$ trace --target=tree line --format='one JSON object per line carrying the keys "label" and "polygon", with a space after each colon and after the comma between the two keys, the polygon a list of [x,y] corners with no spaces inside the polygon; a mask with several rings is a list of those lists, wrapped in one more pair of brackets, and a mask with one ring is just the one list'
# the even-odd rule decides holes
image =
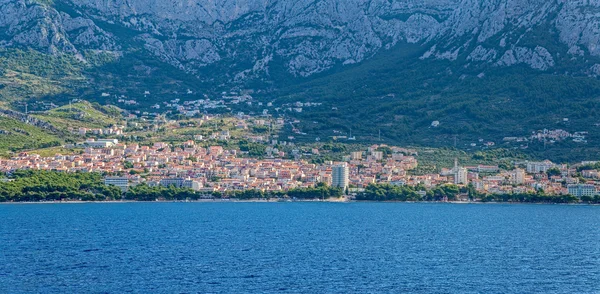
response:
{"label": "tree line", "polygon": [[104,185],[102,176],[97,173],[88,173],[84,172],[68,173],[49,171],[18,170],[10,174],[6,180],[0,182],[0,202],[27,202],[71,200],[92,201],[119,200],[123,197],[121,191],[118,187]]}
{"label": "tree line", "polygon": [[453,201],[459,200],[461,194],[472,200],[479,200],[483,202],[531,203],[575,203],[580,202],[593,204],[600,203],[600,196],[585,196],[580,199],[572,195],[550,195],[541,190],[533,192],[505,194],[495,194],[483,193],[476,191],[472,185],[461,187],[454,185],[441,185],[427,190],[423,185],[414,186],[396,186],[388,184],[371,184],[365,188],[365,190],[356,195],[356,200],[371,201],[440,201],[444,200]]}
{"label": "tree line", "polygon": [[330,187],[322,182],[311,188],[298,188],[285,191],[239,190],[223,192],[214,192],[207,194],[195,191],[191,189],[172,186],[150,186],[144,183],[130,187],[124,194],[119,187],[105,185],[103,180],[104,176],[99,173],[76,172],[71,173],[52,171],[20,170],[6,175],[5,179],[0,182],[0,202],[31,202],[54,201],[112,201],[116,200],[149,201],[164,200],[168,201],[197,200],[208,197],[216,198],[247,199],[293,198],[298,199],[319,199],[340,198],[344,192],[341,188]]}
{"label": "tree line", "polygon": [[[190,189],[171,186],[150,186],[145,183],[131,187],[124,194],[118,187],[103,185],[103,174],[82,172],[69,173],[52,171],[19,170],[7,175],[6,179],[0,182],[0,202],[78,201],[105,201],[116,200],[149,201],[164,200],[169,201],[180,200],[197,200],[203,198],[224,198],[245,200],[252,199],[296,199],[303,200],[341,198],[344,194],[344,189],[329,186],[323,183],[318,183],[315,187],[290,189],[286,191],[266,191],[250,189],[221,192],[203,193]],[[600,203],[600,196],[585,196],[580,199],[571,195],[549,195],[540,190],[534,192],[506,194],[489,194],[477,192],[472,185],[461,187],[454,185],[442,185],[427,189],[422,185],[412,186],[399,186],[387,184],[371,184],[355,196],[357,201],[456,201],[461,196],[484,202],[537,203]]]}
{"label": "tree line", "polygon": [[329,186],[323,183],[319,183],[314,187],[289,189],[285,191],[266,191],[249,189],[245,190],[228,191],[223,193],[219,192],[214,192],[212,195],[216,198],[227,198],[244,200],[253,199],[270,199],[274,198],[279,199],[283,199],[287,198],[305,200],[322,199],[341,198],[344,194],[344,189]]}

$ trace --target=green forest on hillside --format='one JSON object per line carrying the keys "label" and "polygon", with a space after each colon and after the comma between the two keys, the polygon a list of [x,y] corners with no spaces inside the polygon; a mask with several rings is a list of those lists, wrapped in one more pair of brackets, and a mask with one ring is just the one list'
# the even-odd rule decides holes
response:
{"label": "green forest on hillside", "polygon": [[[584,64],[556,57],[556,66],[552,71],[542,72],[520,65],[507,68],[468,62],[463,55],[456,61],[418,59],[428,47],[414,44],[401,44],[357,65],[339,66],[308,78],[292,77],[278,58],[271,63],[268,77],[249,80],[243,84],[229,85],[236,88],[250,88],[261,94],[254,95],[261,101],[275,101],[275,105],[308,101],[324,103],[321,107],[307,108],[301,113],[284,113],[302,121],[296,126],[308,136],[297,136],[297,140],[314,142],[316,138],[330,138],[335,130],[344,135],[351,133],[362,143],[378,142],[380,131],[383,142],[399,145],[451,147],[474,151],[480,150],[482,143],[489,141],[501,144],[504,137],[528,136],[534,131],[545,129],[564,129],[570,132],[587,132],[588,143],[558,142],[554,144],[501,145],[502,148],[526,148],[525,152],[537,157],[551,157],[563,162],[600,156],[600,98],[600,79],[567,73]],[[209,81],[210,73],[225,70],[217,65],[204,68],[196,75],[184,72],[153,57],[132,41],[124,44],[125,53],[121,56],[108,52],[82,51],[86,63],[67,54],[48,55],[29,49],[0,49],[0,104],[5,103],[4,107],[23,108],[19,101],[51,101],[63,106],[71,99],[80,98],[105,104],[116,104],[117,96],[124,95],[139,102],[134,109],[143,111],[153,104],[175,98],[200,99],[205,93],[217,98],[220,92],[227,89],[227,82],[221,78]],[[52,114],[38,114],[60,127],[78,125],[64,108]],[[130,41],[133,32],[100,21],[98,24]],[[88,116],[85,123],[99,127],[112,121]],[[263,110],[259,106],[243,106],[231,110],[259,113]],[[190,88],[196,94],[184,97],[180,94]],[[439,127],[431,127],[432,121],[440,121]],[[544,45],[550,46],[554,43],[548,39]],[[151,91],[151,95],[144,97],[144,91]],[[543,32],[530,32],[535,37]],[[100,96],[103,92],[111,94],[107,97]]]}
{"label": "green forest on hillside", "polygon": [[[576,76],[538,71],[519,65],[508,68],[474,65],[461,67],[455,62],[439,60],[418,60],[423,51],[410,47],[396,49],[380,54],[373,59],[330,75],[318,77],[299,84],[289,86],[278,92],[278,102],[283,103],[304,102],[308,101],[325,103],[322,107],[308,108],[301,113],[290,114],[301,121],[299,128],[311,138],[332,136],[332,130],[342,131],[346,136],[351,131],[359,140],[377,142],[379,133],[386,142],[404,145],[410,144],[437,147],[454,146],[455,139],[460,149],[469,149],[470,143],[478,143],[479,139],[501,143],[504,137],[528,136],[534,131],[546,129],[564,129],[570,132],[587,131],[589,144],[558,143],[551,147],[532,144],[525,152],[538,155],[549,154],[565,159],[576,159],[565,157],[563,151],[567,149],[576,150],[572,155],[600,155],[600,150],[595,147],[600,140],[600,80],[585,76]],[[440,121],[439,127],[431,127],[432,121]]]}
{"label": "green forest on hillside", "polygon": [[28,124],[16,120],[11,118],[0,116],[0,157],[8,155],[9,151],[15,152],[21,150],[43,148],[55,146],[59,146],[62,140],[55,135]]}

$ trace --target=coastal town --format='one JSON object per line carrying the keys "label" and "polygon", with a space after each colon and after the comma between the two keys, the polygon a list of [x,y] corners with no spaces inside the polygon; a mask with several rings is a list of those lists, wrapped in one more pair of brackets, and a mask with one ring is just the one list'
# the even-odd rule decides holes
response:
{"label": "coastal town", "polygon": [[[372,184],[388,184],[396,186],[419,186],[428,189],[445,185],[456,185],[460,187],[472,187],[481,193],[496,194],[528,193],[542,191],[550,195],[572,195],[578,197],[597,195],[600,188],[600,172],[595,168],[585,169],[580,167],[595,167],[598,162],[583,162],[577,166],[559,165],[550,161],[534,162],[514,162],[515,169],[503,170],[496,166],[483,165],[471,166],[462,166],[456,160],[453,168],[442,168],[439,173],[417,175],[411,172],[418,167],[418,154],[416,150],[384,145],[372,145],[361,151],[354,151],[344,155],[341,161],[327,161],[320,164],[312,163],[298,155],[293,159],[287,159],[286,153],[269,146],[262,157],[249,157],[246,152],[215,145],[204,147],[191,139],[177,146],[162,142],[156,142],[148,146],[142,146],[136,143],[125,144],[116,139],[90,139],[80,144],[85,147],[80,154],[43,157],[37,154],[24,152],[8,159],[0,159],[0,172],[7,174],[20,170],[44,170],[69,173],[80,172],[95,172],[105,175],[104,184],[118,186],[124,193],[131,187],[141,184],[152,186],[173,186],[192,189],[207,195],[216,192],[251,190],[268,191],[286,191],[292,189],[314,187],[320,183],[344,189],[350,197]],[[313,149],[312,153],[319,154],[319,149]]]}
{"label": "coastal town", "polygon": [[[272,103],[263,104],[254,100],[249,93],[224,92],[220,100],[203,99],[190,101],[173,100],[154,105],[156,112],[124,111],[113,117],[104,116],[106,112],[119,110],[112,108],[104,108],[82,101],[73,101],[61,107],[52,106],[50,112],[29,114],[10,112],[2,115],[16,118],[29,125],[38,124],[44,119],[61,123],[70,139],[60,146],[60,152],[19,151],[0,159],[0,172],[7,176],[2,181],[11,181],[10,175],[18,171],[37,170],[65,173],[96,173],[102,175],[104,185],[117,187],[124,193],[139,185],[154,187],[173,187],[192,190],[207,197],[241,191],[260,191],[264,193],[282,193],[296,189],[308,189],[323,185],[343,190],[347,199],[351,199],[372,185],[388,185],[396,187],[410,187],[423,196],[429,191],[446,186],[458,187],[461,192],[452,200],[477,201],[477,196],[468,195],[469,191],[475,191],[477,195],[516,195],[520,194],[569,195],[577,198],[598,196],[600,192],[600,163],[593,161],[582,162],[570,165],[514,158],[500,162],[492,160],[463,162],[447,158],[443,164],[436,158],[425,160],[426,153],[413,148],[404,148],[378,143],[358,143],[353,134],[334,130],[330,137],[316,138],[312,143],[308,140],[298,140],[306,135],[297,126],[299,121],[283,114],[273,115],[269,112],[301,112],[307,108],[321,107],[320,103],[296,102],[275,107]],[[504,147],[516,143],[525,146],[534,142],[552,143],[567,140],[584,143],[587,133],[545,129],[534,133],[529,137],[504,137]],[[241,112],[229,115],[207,114],[205,109],[226,108],[239,104],[255,105],[258,115]],[[489,149],[495,142],[480,140],[481,150]],[[26,132],[17,128],[7,129],[2,132]],[[119,103],[134,103],[124,97],[119,97]],[[43,128],[55,129],[54,125],[46,123]],[[436,120],[431,127],[436,128],[441,124]],[[66,122],[55,119],[66,118]]]}

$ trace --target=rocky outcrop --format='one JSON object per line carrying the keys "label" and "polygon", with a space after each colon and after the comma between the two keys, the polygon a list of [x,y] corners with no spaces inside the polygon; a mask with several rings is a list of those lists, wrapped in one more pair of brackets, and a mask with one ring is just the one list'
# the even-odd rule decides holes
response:
{"label": "rocky outcrop", "polygon": [[49,7],[45,4],[30,0],[13,0],[9,1],[0,1],[0,47],[25,47],[37,49],[43,52],[53,54],[62,52],[69,53],[76,53],[80,50],[86,49],[103,50],[114,50],[118,48],[112,35],[98,28],[91,19],[82,17],[72,17],[65,13]]}
{"label": "rocky outcrop", "polygon": [[75,46],[79,49],[90,49],[110,51],[114,51],[119,49],[112,34],[106,32],[98,27],[91,19],[87,19],[83,17],[72,17],[65,13],[60,13],[60,19],[66,34],[66,38]]}
{"label": "rocky outcrop", "polygon": [[32,47],[50,53],[58,51],[67,52],[75,52],[76,49],[66,36],[65,30],[60,21],[54,21],[54,19],[60,19],[60,13],[43,5],[37,4],[36,2],[19,0],[21,1],[0,1],[0,30],[2,37],[0,41],[0,46],[21,46]]}
{"label": "rocky outcrop", "polygon": [[596,0],[562,0],[558,3],[563,7],[559,11],[554,21],[560,37],[560,41],[566,44],[570,47],[577,46],[583,47],[590,54],[596,56],[600,56],[600,1]]}
{"label": "rocky outcrop", "polygon": [[523,63],[529,65],[531,68],[541,70],[547,70],[555,65],[554,60],[551,54],[543,47],[538,46],[534,49],[532,49],[521,47],[516,47],[515,49],[507,50],[497,63],[497,65],[504,66],[509,66]]}
{"label": "rocky outcrop", "polygon": [[498,52],[494,49],[487,49],[483,46],[479,45],[471,52],[467,58],[467,60],[471,61],[486,62],[491,62],[497,58]]}

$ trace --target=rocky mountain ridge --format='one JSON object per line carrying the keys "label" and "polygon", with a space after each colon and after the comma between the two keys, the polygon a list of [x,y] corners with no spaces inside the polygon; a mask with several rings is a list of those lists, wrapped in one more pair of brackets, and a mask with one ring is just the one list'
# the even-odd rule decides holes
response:
{"label": "rocky mountain ridge", "polygon": [[64,53],[73,54],[85,62],[82,51],[89,50],[122,53],[142,47],[152,56],[202,78],[202,69],[213,66],[231,82],[268,77],[273,64],[280,63],[291,76],[305,77],[325,71],[337,65],[361,63],[382,51],[401,43],[419,44],[427,49],[420,59],[443,59],[467,66],[473,65],[508,66],[523,64],[540,71],[552,71],[561,60],[577,60],[583,64],[580,74],[600,75],[600,65],[595,62],[600,53],[600,0],[425,0],[321,0],[315,1],[265,0],[193,0],[189,1],[135,0],[56,0],[52,2],[39,0],[0,0],[0,47],[28,47],[50,54]]}

